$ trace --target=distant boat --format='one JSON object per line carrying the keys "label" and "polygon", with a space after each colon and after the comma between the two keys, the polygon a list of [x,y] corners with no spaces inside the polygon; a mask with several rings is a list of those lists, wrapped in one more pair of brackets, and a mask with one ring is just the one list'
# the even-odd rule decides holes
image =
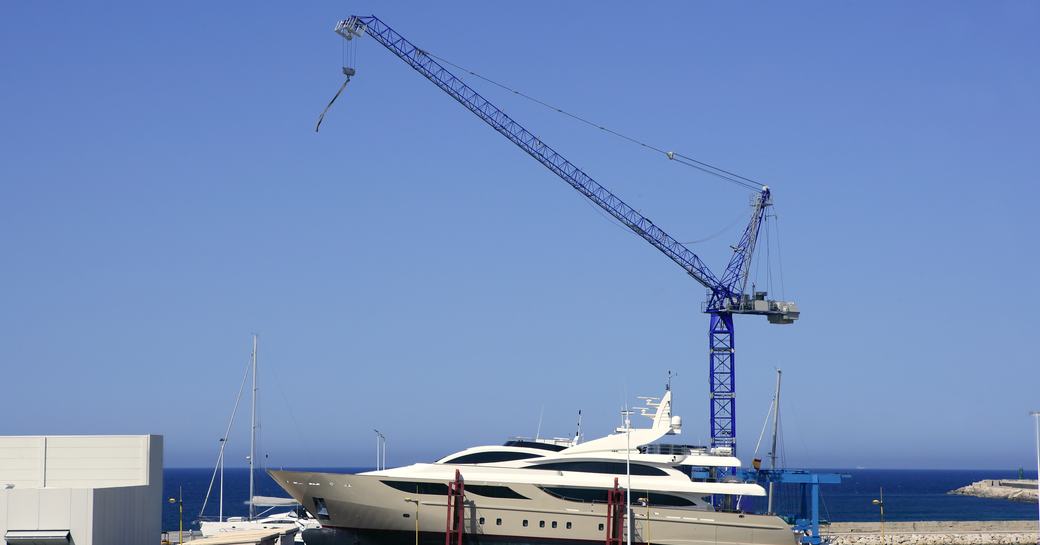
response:
{"label": "distant boat", "polygon": [[222,521],[200,521],[201,531],[204,537],[223,535],[238,532],[252,532],[258,530],[291,530],[295,532],[294,543],[304,543],[302,533],[304,529],[319,528],[319,523],[297,502],[291,498],[253,496],[251,502],[254,507],[269,507],[268,511],[280,507],[290,507],[289,511],[275,513],[250,519],[249,517],[229,517]]}
{"label": "distant boat", "polygon": [[[207,494],[201,511],[205,511],[214,484],[219,474],[219,513],[216,520],[208,520],[200,513],[200,529],[204,537],[237,532],[264,530],[295,530],[294,542],[303,543],[302,534],[303,529],[320,527],[319,523],[293,498],[261,496],[255,495],[255,478],[254,467],[257,423],[256,418],[257,394],[257,355],[258,341],[257,336],[253,335],[253,340],[249,373],[243,377],[242,387],[248,375],[252,376],[250,452],[248,459],[249,465],[249,499],[246,503],[249,507],[249,514],[245,517],[223,517],[223,486],[224,454],[228,439],[241,399],[241,387],[224,436],[220,441],[218,458]],[[267,514],[274,509],[281,507],[290,507],[289,511]],[[268,508],[257,515],[257,507]]]}

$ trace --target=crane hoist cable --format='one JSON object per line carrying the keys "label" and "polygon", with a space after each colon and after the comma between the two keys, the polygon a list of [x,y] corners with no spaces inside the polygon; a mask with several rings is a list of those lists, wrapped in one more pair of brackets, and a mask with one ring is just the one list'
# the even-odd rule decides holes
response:
{"label": "crane hoist cable", "polygon": [[349,82],[352,76],[356,74],[357,58],[357,52],[359,48],[354,44],[341,41],[341,59],[342,71],[345,77],[345,80],[321,113],[318,118],[315,128],[315,132],[319,132],[321,124],[322,124],[326,115],[332,106],[339,97]]}
{"label": "crane hoist cable", "polygon": [[[758,191],[762,185],[755,181],[676,152],[667,151],[624,134],[552,105],[531,95],[486,77],[440,56],[424,50],[425,54],[478,78],[551,110],[569,117],[589,126],[603,131],[644,148],[663,154],[671,160],[716,176],[750,190]],[[341,47],[345,49],[341,53],[343,69],[346,79],[321,113],[314,130],[318,132],[326,115],[347,85],[355,71],[351,67],[356,66],[357,50],[360,48],[351,42],[343,41]],[[686,242],[688,244],[695,244],[714,239],[728,231],[745,216],[741,214],[723,228],[703,238]],[[620,229],[628,229],[607,216],[590,203],[593,208],[608,221]],[[698,164],[688,164],[688,160]]]}
{"label": "crane hoist cable", "polygon": [[[480,74],[426,50],[421,50],[425,55],[438,60],[502,89],[594,128],[605,132],[641,147],[664,155],[670,160],[730,182],[750,191],[760,191],[764,184],[714,165],[701,161],[679,152],[669,151],[630,136],[548,103],[529,94]],[[353,66],[356,66],[357,48],[353,43],[346,46],[349,50],[342,52],[344,72],[347,77],[339,89],[319,116],[315,129],[318,132],[326,114],[345,88],[354,72]]]}
{"label": "crane hoist cable", "polygon": [[784,271],[782,257],[783,254],[782,249],[781,239],[778,216],[774,213],[771,217],[773,226],[776,232],[777,258],[779,274],[781,297],[784,297],[786,292],[784,281]]}
{"label": "crane hoist cable", "polygon": [[[534,96],[485,76],[424,49],[424,54],[469,74],[488,83],[589,126],[600,130],[641,147],[664,155],[670,160],[720,178],[752,191],[759,191],[764,185],[754,180],[678,152],[668,151],[625,134],[553,105]],[[770,248],[768,226],[767,222],[766,245],[767,292],[772,290],[772,253]],[[686,242],[686,244],[698,244],[721,236],[740,220],[741,216],[720,230],[704,238]],[[780,284],[783,285],[782,263],[780,273]],[[611,222],[620,228],[625,227],[611,220]]]}
{"label": "crane hoist cable", "polygon": [[768,214],[765,222],[766,226],[765,232],[766,254],[767,258],[765,259],[766,277],[766,292],[772,292],[772,283],[773,279],[771,255],[772,255],[770,231],[768,227]]}
{"label": "crane hoist cable", "polygon": [[743,212],[737,216],[729,223],[726,226],[715,232],[702,238],[688,241],[682,241],[685,245],[698,244],[712,240],[724,234],[738,224],[741,220],[745,218],[746,214]]}
{"label": "crane hoist cable", "polygon": [[[685,245],[691,245],[703,243],[718,238],[730,230],[746,217],[746,214],[742,212],[730,222],[720,229],[704,237],[697,239],[680,241]],[[629,228],[612,218],[601,210],[594,204],[584,199],[581,199],[594,211],[607,222],[631,235],[631,232]]]}
{"label": "crane hoist cable", "polygon": [[[767,292],[772,292],[774,288],[779,288],[782,299],[785,294],[784,270],[782,256],[783,255],[780,234],[778,215],[774,213],[767,213],[763,219],[763,238],[765,245],[764,253],[760,251],[759,256],[765,258],[755,261],[755,270],[753,276],[757,285],[764,285]],[[763,266],[765,271],[763,276]],[[774,268],[774,259],[776,264]]]}
{"label": "crane hoist cable", "polygon": [[529,94],[494,80],[423,49],[426,55],[443,62],[502,89],[587,125],[605,132],[639,146],[664,155],[670,160],[720,178],[752,191],[759,191],[764,184],[751,179],[675,151],[669,151],[627,135],[548,103]]}

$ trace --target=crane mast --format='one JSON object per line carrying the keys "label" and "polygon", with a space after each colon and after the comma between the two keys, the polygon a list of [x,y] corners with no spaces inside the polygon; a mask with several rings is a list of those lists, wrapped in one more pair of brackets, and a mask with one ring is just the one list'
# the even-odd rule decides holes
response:
{"label": "crane mast", "polygon": [[735,402],[733,314],[755,314],[767,316],[771,323],[792,323],[800,314],[794,302],[767,300],[764,292],[745,293],[750,265],[761,223],[767,209],[772,204],[770,188],[763,186],[753,202],[751,219],[734,250],[722,279],[712,272],[699,256],[604,187],[453,74],[423,50],[410,42],[375,16],[353,16],[336,24],[335,32],[347,40],[370,36],[576,190],[668,257],[708,290],[708,298],[702,310],[711,316],[709,336],[712,446],[735,449]]}

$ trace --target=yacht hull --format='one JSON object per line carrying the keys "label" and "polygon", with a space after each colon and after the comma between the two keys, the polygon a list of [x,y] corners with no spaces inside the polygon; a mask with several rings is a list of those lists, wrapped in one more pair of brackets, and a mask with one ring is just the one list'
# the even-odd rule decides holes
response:
{"label": "yacht hull", "polygon": [[[306,545],[415,545],[415,532],[380,530],[347,529],[329,527],[320,529],[306,531],[303,537]],[[581,545],[602,544],[604,540],[587,541],[559,538],[536,538],[517,536],[475,535],[467,533],[464,537],[464,545]],[[445,533],[427,532],[420,532],[419,545],[445,545]]]}
{"label": "yacht hull", "polygon": [[[269,471],[275,481],[320,520],[322,530],[308,530],[303,536],[308,545],[415,545],[417,520],[420,545],[440,545],[444,543],[447,518],[447,496],[430,492],[422,483],[376,475],[280,471]],[[467,545],[507,545],[588,544],[605,542],[606,504],[566,500],[552,495],[534,484],[483,482],[466,480],[464,539]],[[651,506],[648,513],[647,507],[633,507],[633,543],[650,543],[664,545],[795,545],[796,539],[790,528],[779,517],[682,508]],[[604,476],[604,488],[613,484],[613,477]],[[406,491],[402,483],[415,484],[415,491]],[[508,488],[513,494],[501,494],[502,488]]]}

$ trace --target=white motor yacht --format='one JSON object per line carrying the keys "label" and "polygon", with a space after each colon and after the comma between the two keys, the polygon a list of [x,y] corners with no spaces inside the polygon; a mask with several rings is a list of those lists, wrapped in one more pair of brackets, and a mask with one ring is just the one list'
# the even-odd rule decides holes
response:
{"label": "white motor yacht", "polygon": [[[571,441],[513,440],[501,446],[479,446],[457,452],[434,462],[354,474],[296,471],[269,471],[274,480],[316,517],[323,528],[303,533],[307,545],[399,545],[448,543],[528,545],[567,542],[685,545],[729,544],[794,545],[797,540],[790,527],[777,516],[717,510],[712,504],[717,497],[764,496],[766,492],[759,484],[690,477],[696,473],[724,476],[741,463],[726,450],[658,443],[662,438],[680,433],[682,420],[671,412],[672,392],[668,388],[659,400],[649,398],[641,413],[652,420],[649,428],[620,427],[610,435],[585,442]],[[629,512],[621,499],[630,488]]]}

